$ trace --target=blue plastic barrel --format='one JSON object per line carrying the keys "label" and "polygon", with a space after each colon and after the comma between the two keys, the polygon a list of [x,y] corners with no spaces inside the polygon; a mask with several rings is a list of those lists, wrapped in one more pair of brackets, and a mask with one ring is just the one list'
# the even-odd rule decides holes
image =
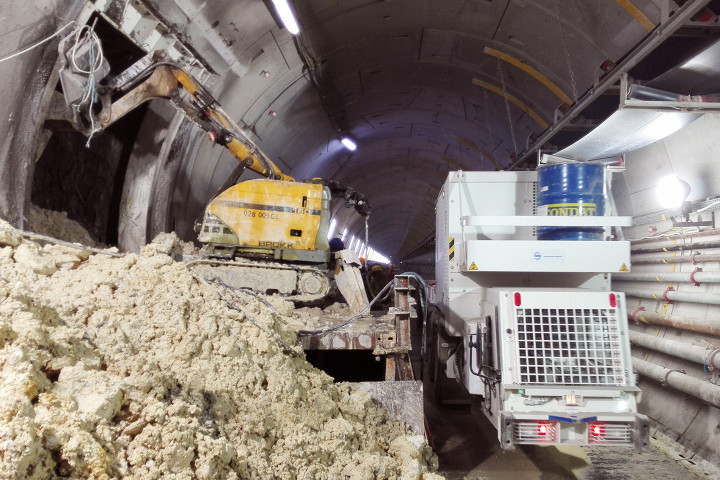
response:
{"label": "blue plastic barrel", "polygon": [[[544,165],[538,168],[538,187],[537,200],[538,214],[542,215],[545,210],[548,216],[602,216],[604,212],[604,166],[599,164],[569,164],[560,164]],[[603,229],[596,227],[538,227],[538,239],[543,240],[571,240],[580,241],[603,240]]]}

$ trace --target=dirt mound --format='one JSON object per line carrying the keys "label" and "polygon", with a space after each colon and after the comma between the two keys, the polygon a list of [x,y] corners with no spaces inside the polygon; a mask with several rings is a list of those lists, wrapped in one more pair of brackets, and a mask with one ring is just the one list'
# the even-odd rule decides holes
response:
{"label": "dirt mound", "polygon": [[[145,247],[140,254],[114,257],[75,250],[66,246],[41,245],[24,239],[5,224],[0,225],[0,478],[145,479],[269,479],[369,479],[378,478],[435,479],[436,458],[421,437],[411,435],[404,425],[388,421],[385,412],[374,405],[367,394],[333,382],[329,376],[311,366],[297,349],[295,333],[271,308],[251,297],[240,303],[217,288],[198,281],[185,266],[166,255],[173,236]],[[293,307],[282,301],[271,300],[276,309],[289,314]]]}
{"label": "dirt mound", "polygon": [[40,234],[56,238],[70,242],[78,243],[89,246],[100,246],[80,224],[68,217],[66,212],[60,212],[43,209],[31,204],[27,219],[27,230]]}

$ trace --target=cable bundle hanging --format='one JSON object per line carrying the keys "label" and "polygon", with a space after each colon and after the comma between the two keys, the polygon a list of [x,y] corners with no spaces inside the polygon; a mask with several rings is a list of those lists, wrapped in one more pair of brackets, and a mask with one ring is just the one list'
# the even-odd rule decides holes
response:
{"label": "cable bundle hanging", "polygon": [[86,145],[88,149],[93,135],[102,129],[93,114],[93,109],[100,99],[98,93],[98,82],[109,73],[110,67],[105,58],[101,42],[95,31],[97,20],[90,26],[86,25],[79,27],[62,39],[58,48],[61,62],[60,79],[66,101],[73,111],[73,116],[85,119],[84,123],[89,123],[88,139]]}

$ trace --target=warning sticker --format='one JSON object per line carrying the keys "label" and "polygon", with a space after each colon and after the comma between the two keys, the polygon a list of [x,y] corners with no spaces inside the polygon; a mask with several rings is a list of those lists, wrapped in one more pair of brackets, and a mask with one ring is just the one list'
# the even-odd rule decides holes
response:
{"label": "warning sticker", "polygon": [[472,262],[469,268],[469,270],[478,270],[477,266],[476,266],[475,262]]}
{"label": "warning sticker", "polygon": [[618,271],[624,272],[628,272],[629,270],[626,264],[624,262]]}

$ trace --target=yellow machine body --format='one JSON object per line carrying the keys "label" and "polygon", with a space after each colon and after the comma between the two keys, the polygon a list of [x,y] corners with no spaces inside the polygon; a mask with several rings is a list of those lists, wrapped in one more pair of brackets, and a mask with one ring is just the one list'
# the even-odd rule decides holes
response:
{"label": "yellow machine body", "polygon": [[265,254],[278,259],[318,262],[327,261],[329,253],[327,233],[329,223],[331,195],[329,189],[321,184],[261,179],[243,181],[231,187],[214,198],[207,207],[198,240],[209,246],[217,256],[229,256],[229,249],[238,254],[247,253]]}

